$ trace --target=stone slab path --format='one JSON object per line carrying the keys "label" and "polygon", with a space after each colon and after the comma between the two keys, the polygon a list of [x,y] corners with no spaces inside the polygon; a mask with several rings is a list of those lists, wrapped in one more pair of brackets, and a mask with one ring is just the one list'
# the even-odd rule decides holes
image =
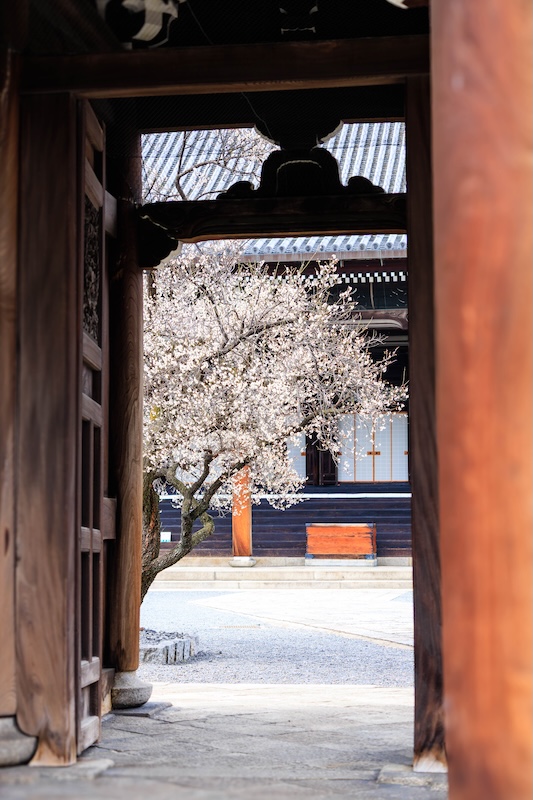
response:
{"label": "stone slab path", "polygon": [[[446,775],[413,773],[411,768],[413,731],[413,689],[405,686],[381,686],[350,683],[259,683],[252,673],[245,682],[155,682],[151,702],[141,709],[109,715],[104,721],[101,742],[87,751],[74,766],[62,769],[21,767],[0,770],[0,799],[5,800],[233,800],[325,800],[333,798],[364,800],[446,800],[447,788]],[[316,635],[368,639],[376,650],[399,653],[412,647],[412,593],[391,588],[384,590],[241,590],[197,595],[196,601],[211,615],[237,615],[252,626],[283,626]],[[181,592],[165,592],[151,609],[156,620],[173,621],[176,605],[183,607]]]}
{"label": "stone slab path", "polygon": [[0,797],[4,800],[36,800],[43,797],[58,800],[225,800],[323,800],[327,798],[355,798],[359,800],[446,800],[446,776],[414,773],[410,770],[413,696],[412,689],[388,689],[362,686],[196,685],[157,684],[154,688],[154,703],[140,716],[113,714],[105,720],[102,742],[85,753],[76,766],[62,769],[13,768],[0,771]]}

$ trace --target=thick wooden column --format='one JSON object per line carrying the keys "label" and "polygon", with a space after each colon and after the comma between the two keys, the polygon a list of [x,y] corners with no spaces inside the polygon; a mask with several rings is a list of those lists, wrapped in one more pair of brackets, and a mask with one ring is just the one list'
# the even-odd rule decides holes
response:
{"label": "thick wooden column", "polygon": [[412,528],[415,652],[415,716],[414,769],[422,771],[441,771],[445,769],[442,672],[440,572],[438,509],[438,476],[436,441],[433,236],[431,151],[430,89],[428,77],[407,79],[406,91],[409,317],[410,436],[409,456],[412,493]]}
{"label": "thick wooden column", "polygon": [[117,260],[111,271],[109,319],[110,323],[110,490],[117,496],[116,540],[109,601],[110,626],[108,646],[111,664],[118,672],[135,672],[139,663],[139,630],[141,583],[142,514],[142,402],[143,384],[142,317],[143,277],[138,266],[134,206],[141,198],[141,162],[140,135],[130,132],[112,145],[122,151],[119,158],[109,158],[109,178],[114,181],[113,192],[118,198]]}
{"label": "thick wooden column", "polygon": [[16,710],[15,671],[15,589],[14,584],[15,562],[15,435],[16,359],[16,299],[18,219],[18,124],[19,120],[17,66],[12,53],[2,51],[0,97],[0,229],[0,420],[0,524],[0,636],[2,655],[0,662],[0,716],[14,715]]}
{"label": "thick wooden column", "polygon": [[532,600],[533,557],[532,548],[532,414],[533,410],[532,295],[533,247],[532,232],[533,66],[532,7],[529,0],[508,3],[492,0],[432,0],[432,66],[436,305],[437,319],[437,391],[441,537],[446,742],[449,767],[450,800],[530,800],[533,793],[532,778]]}
{"label": "thick wooden column", "polygon": [[79,357],[79,287],[76,241],[77,180],[76,159],[76,104],[70,96],[58,95],[24,98],[21,102],[21,153],[18,326],[19,352],[16,490],[17,538],[16,604],[17,665],[17,720],[23,732],[40,737],[33,764],[68,764],[76,759],[76,643],[75,639],[77,510],[77,446],[79,423],[78,361]]}
{"label": "thick wooden column", "polygon": [[16,723],[16,639],[15,616],[16,514],[15,501],[16,473],[16,456],[17,294],[18,239],[19,137],[19,61],[12,49],[22,50],[26,42],[27,4],[24,0],[8,10],[7,3],[0,7],[0,284],[0,585],[0,766],[11,765],[27,762],[35,749],[36,739],[21,734]]}
{"label": "thick wooden column", "polygon": [[240,560],[240,559],[249,561],[252,556],[252,509],[250,489],[250,468],[245,465],[234,478],[234,499],[232,511],[232,551],[234,559]]}

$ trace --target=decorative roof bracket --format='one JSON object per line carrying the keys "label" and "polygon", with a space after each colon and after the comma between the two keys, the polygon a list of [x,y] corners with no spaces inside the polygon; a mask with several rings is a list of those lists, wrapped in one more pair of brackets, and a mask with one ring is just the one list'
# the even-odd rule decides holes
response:
{"label": "decorative roof bracket", "polygon": [[271,153],[264,163],[259,187],[255,189],[249,182],[238,182],[214,200],[163,202],[147,204],[138,209],[139,259],[141,268],[152,268],[176,248],[179,242],[194,242],[226,238],[258,238],[266,236],[296,236],[380,233],[403,233],[406,229],[406,194],[385,194],[382,188],[359,176],[350,178],[346,187],[340,182],[337,161],[327,150],[315,147],[309,150],[282,150]]}

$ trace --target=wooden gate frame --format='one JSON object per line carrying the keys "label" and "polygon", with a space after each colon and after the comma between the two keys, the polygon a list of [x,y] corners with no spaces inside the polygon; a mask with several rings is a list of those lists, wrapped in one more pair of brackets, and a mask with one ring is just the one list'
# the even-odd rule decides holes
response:
{"label": "wooden gate frame", "polygon": [[[484,0],[431,0],[435,199],[438,424],[444,601],[443,617],[451,798],[458,800],[525,798],[531,797],[531,472],[531,252],[531,95],[532,51],[530,2],[485,4]],[[41,737],[35,763],[65,763],[75,758],[75,636],[71,616],[75,564],[73,543],[63,533],[75,530],[76,397],[72,390],[78,362],[72,339],[76,287],[71,268],[76,254],[73,192],[75,105],[67,91],[111,96],[272,90],[361,84],[379,73],[384,82],[421,74],[420,63],[383,73],[383,54],[368,41],[354,69],[352,43],[335,42],[333,63],[326,42],[314,44],[310,60],[297,56],[309,43],[290,43],[296,55],[289,69],[267,44],[267,58],[254,58],[254,45],[227,59],[228,48],[216,48],[219,64],[209,48],[192,48],[177,59],[174,52],[97,55],[96,69],[93,52],[75,59],[47,57],[26,61],[26,91],[52,91],[47,97],[26,96],[21,103],[20,257],[19,286],[20,333],[18,450],[11,473],[18,493],[13,512],[7,511],[6,570],[14,564],[12,519],[18,524],[15,625],[6,624],[11,643],[16,629],[17,718],[24,731]],[[435,461],[430,480],[422,485],[420,513],[429,510],[432,532],[425,542],[414,589],[438,570],[439,548],[435,536]],[[431,652],[440,659],[439,622],[429,595],[418,611],[427,614]],[[133,612],[124,631],[116,631],[115,650],[130,667],[135,661],[134,650],[124,656],[135,622]],[[480,359],[474,321],[490,314]],[[14,221],[2,217],[2,233],[16,248]],[[437,692],[426,723],[440,722]],[[3,364],[10,372],[14,350],[9,344]],[[6,392],[6,404],[13,420],[13,392]],[[123,571],[127,578],[134,562],[125,555]],[[139,293],[133,285],[130,308],[134,313]],[[12,653],[7,666],[7,686],[12,686]],[[499,227],[496,247],[490,238],[496,222]],[[9,691],[1,709],[14,707]],[[502,458],[493,457],[498,445],[505,447]],[[487,406],[480,413],[480,386]],[[432,426],[432,408],[429,415],[420,427]],[[516,422],[513,434],[507,422],[511,414]],[[287,54],[282,43],[274,51]]]}

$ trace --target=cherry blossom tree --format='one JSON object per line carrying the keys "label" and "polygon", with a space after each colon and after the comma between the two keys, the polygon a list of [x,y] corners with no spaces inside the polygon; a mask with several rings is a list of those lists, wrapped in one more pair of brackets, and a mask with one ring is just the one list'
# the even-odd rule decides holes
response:
{"label": "cherry blossom tree", "polygon": [[[232,479],[245,465],[250,467],[252,501],[264,497],[281,509],[298,500],[297,490],[303,485],[288,454],[288,443],[306,433],[338,457],[340,450],[338,417],[358,412],[372,418],[400,405],[404,392],[382,379],[391,357],[375,362],[370,353],[371,339],[361,330],[350,291],[333,291],[339,280],[334,263],[321,264],[311,276],[302,269],[273,271],[264,264],[239,264],[239,248],[220,241],[200,251],[190,248],[158,272],[156,281],[147,282],[145,309],[145,483],[142,597],[158,573],[176,562],[214,532],[213,509],[229,509],[232,501]],[[169,550],[161,551],[157,492],[166,484],[175,488],[181,512],[181,536]]]}

